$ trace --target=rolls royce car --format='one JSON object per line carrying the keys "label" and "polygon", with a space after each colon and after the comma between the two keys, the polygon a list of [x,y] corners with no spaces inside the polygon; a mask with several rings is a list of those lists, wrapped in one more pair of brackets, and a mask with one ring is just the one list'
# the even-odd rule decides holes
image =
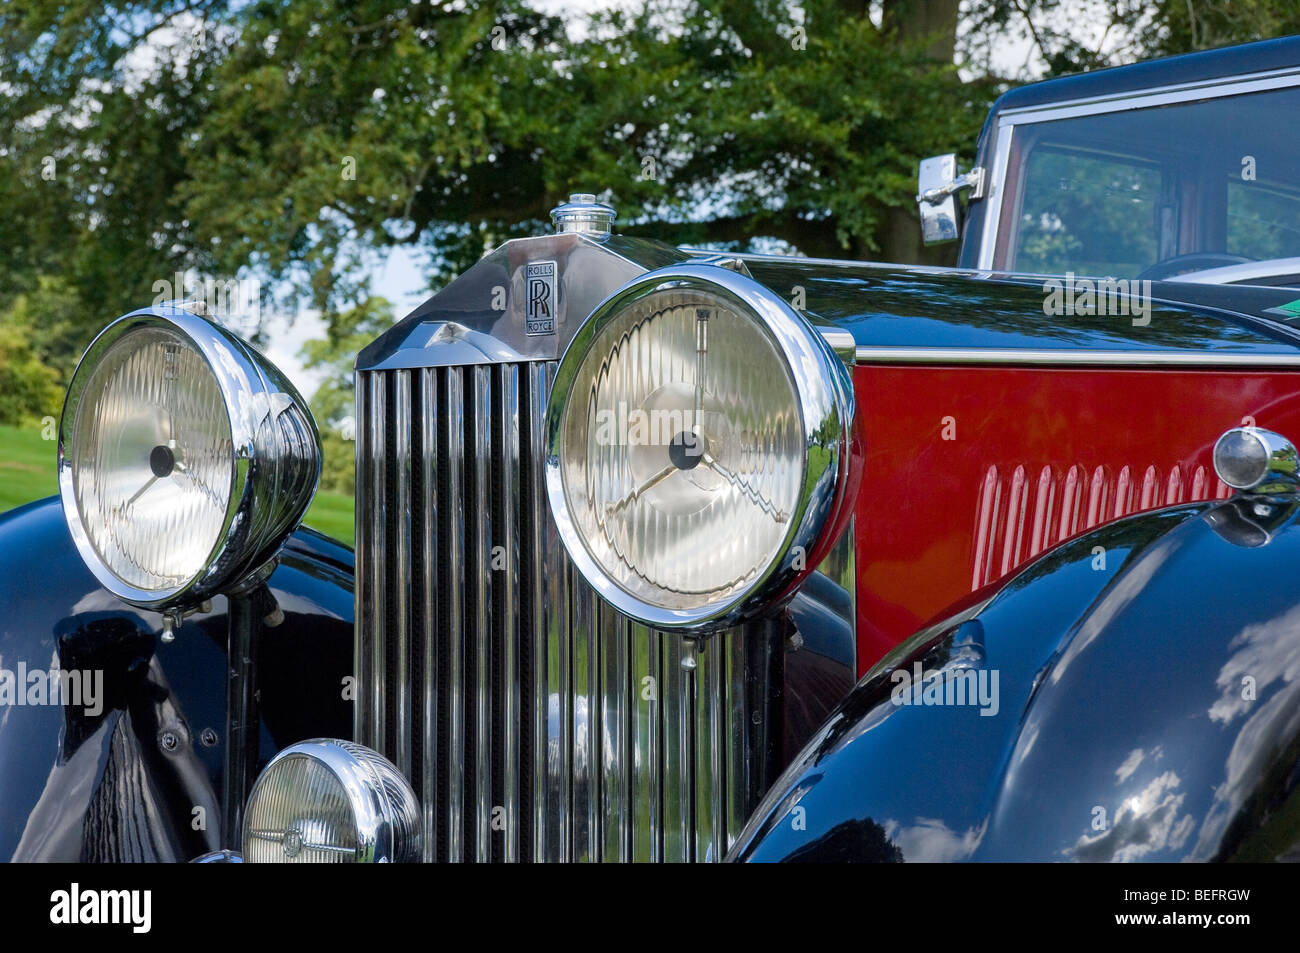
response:
{"label": "rolls royce car", "polygon": [[607,193],[577,193],[554,210],[555,230],[500,245],[356,355],[356,551],[299,526],[320,478],[320,436],[301,396],[261,354],[191,301],[148,306],[111,322],[85,353],[68,390],[58,441],[59,495],[0,518],[0,811],[0,856],[16,860],[253,862],[1211,860],[1300,859],[1300,457],[1300,139],[1300,37],[1048,80],[1008,92],[995,102],[966,173],[952,154],[922,162],[917,196],[926,240],[959,240],[957,267],[942,268],[693,250],[620,234]]}

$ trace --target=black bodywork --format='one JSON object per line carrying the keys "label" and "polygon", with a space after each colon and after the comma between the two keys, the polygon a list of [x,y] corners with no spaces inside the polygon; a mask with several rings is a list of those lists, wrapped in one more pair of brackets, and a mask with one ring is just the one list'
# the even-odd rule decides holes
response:
{"label": "black bodywork", "polygon": [[1296,298],[1295,288],[1222,286],[1171,281],[1151,283],[1150,311],[1142,325],[1129,318],[1103,314],[1048,315],[1044,313],[1044,280],[895,265],[757,257],[745,259],[752,277],[783,295],[801,288],[809,315],[850,333],[857,348],[1054,350],[1143,353],[1178,351],[1190,356],[1239,355],[1261,360],[1271,357],[1293,358],[1300,347],[1300,329],[1272,311]]}
{"label": "black bodywork", "polygon": [[[102,694],[94,706],[7,703],[0,707],[0,859],[20,861],[184,861],[231,844],[233,832],[223,831],[222,776],[227,759],[244,753],[227,751],[228,599],[216,597],[209,612],[188,617],[169,645],[161,642],[161,616],[124,605],[98,584],[72,545],[59,501],[52,497],[0,516],[0,668],[15,678],[20,671],[102,672]],[[351,550],[313,531],[300,529],[285,546],[268,586],[285,619],[278,627],[257,627],[252,664],[258,743],[246,760],[259,767],[285,745],[314,736],[350,737],[353,599]]]}
{"label": "black bodywork", "polygon": [[[731,859],[743,861],[1300,861],[1300,592],[1285,568],[1300,554],[1300,499],[1290,496],[1185,505],[1117,521],[1050,551],[995,591],[975,593],[968,608],[910,638],[868,673],[770,791],[733,848]],[[918,662],[923,684],[942,684],[944,673],[979,672],[998,689],[995,713],[990,705],[903,703]]]}

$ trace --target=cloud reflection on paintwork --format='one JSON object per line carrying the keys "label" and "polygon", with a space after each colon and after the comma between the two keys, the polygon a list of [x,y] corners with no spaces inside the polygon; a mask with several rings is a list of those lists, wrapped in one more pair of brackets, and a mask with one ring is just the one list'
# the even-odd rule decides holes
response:
{"label": "cloud reflection on paintwork", "polygon": [[1185,844],[1195,825],[1194,819],[1186,814],[1180,816],[1187,794],[1174,791],[1181,783],[1177,773],[1167,771],[1157,777],[1137,794],[1124,799],[1116,809],[1107,829],[1095,834],[1086,834],[1064,852],[1071,859],[1084,862],[1130,862],[1148,859],[1147,855],[1167,850],[1178,850]]}

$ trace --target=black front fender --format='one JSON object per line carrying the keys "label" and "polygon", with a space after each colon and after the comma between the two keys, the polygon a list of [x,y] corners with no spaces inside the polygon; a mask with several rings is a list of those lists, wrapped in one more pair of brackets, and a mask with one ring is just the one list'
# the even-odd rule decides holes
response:
{"label": "black front fender", "polygon": [[[0,516],[0,859],[27,861],[184,861],[223,845],[220,793],[226,750],[227,607],[225,597],[214,598],[211,612],[188,617],[171,644],[162,644],[160,615],[126,606],[97,584],[73,547],[58,500],[52,497]],[[352,551],[312,531],[299,529],[286,546],[268,584],[286,618],[280,626],[260,630],[255,665],[260,712],[259,766],[284,746],[312,736],[350,737],[353,608]]]}
{"label": "black front fender", "polygon": [[761,804],[732,849],[733,860],[1131,861],[1300,859],[1300,590],[1292,569],[1300,555],[1296,500],[1257,501],[1242,499],[1171,508],[1112,523],[1045,554],[980,605],[914,636],[872,670],[824,725]]}

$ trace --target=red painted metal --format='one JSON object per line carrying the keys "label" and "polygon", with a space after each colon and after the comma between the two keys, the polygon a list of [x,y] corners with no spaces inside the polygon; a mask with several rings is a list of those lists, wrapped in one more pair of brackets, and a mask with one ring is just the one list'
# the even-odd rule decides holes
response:
{"label": "red painted metal", "polygon": [[856,510],[859,666],[863,673],[887,650],[971,592],[1004,577],[1063,540],[1130,513],[1229,494],[1212,470],[1212,446],[1225,429],[1248,422],[1286,434],[1300,434],[1300,372],[891,365],[859,365],[854,372],[859,434],[865,449]]}

